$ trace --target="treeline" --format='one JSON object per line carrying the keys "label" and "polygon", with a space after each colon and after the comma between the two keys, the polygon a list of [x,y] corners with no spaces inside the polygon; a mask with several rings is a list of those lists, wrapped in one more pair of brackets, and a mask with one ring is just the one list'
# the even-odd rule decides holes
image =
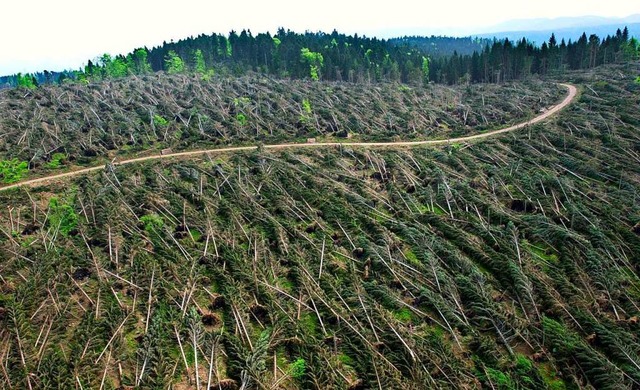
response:
{"label": "treeline", "polygon": [[[89,61],[83,69],[73,72],[70,78],[82,81],[92,81],[163,70],[172,73],[188,71],[211,75],[214,71],[237,76],[253,72],[268,74],[281,78],[330,80],[356,82],[393,81],[408,83],[422,83],[425,79],[426,54],[420,49],[409,44],[362,36],[341,34],[335,31],[330,34],[319,32],[296,33],[289,30],[279,29],[275,35],[268,33],[253,34],[248,29],[238,33],[231,31],[228,35],[214,34],[191,37],[175,42],[164,42],[161,46],[150,48],[139,48],[126,55],[112,56],[108,54]],[[5,85],[18,86],[18,75],[5,77]],[[63,74],[62,80],[68,78],[69,74]],[[37,82],[43,82],[39,76]]]}
{"label": "treeline", "polygon": [[60,72],[44,70],[45,71],[26,74],[19,73],[7,76],[0,76],[0,89],[18,86],[23,86],[28,88],[37,86],[41,84],[46,84],[59,83],[67,79],[71,79],[75,78],[76,72],[72,71],[64,71]]}
{"label": "treeline", "polygon": [[[279,28],[276,34],[262,33],[254,36],[248,29],[239,34],[232,30],[228,36],[219,34],[201,35],[151,48],[139,48],[126,55],[112,56],[108,54],[87,63],[84,68],[71,74],[62,72],[56,80],[46,71],[43,76],[49,82],[68,78],[86,82],[165,70],[169,73],[194,72],[209,78],[215,72],[237,76],[255,72],[282,78],[359,82],[398,82],[416,85],[428,82],[453,84],[474,82],[493,83],[522,79],[534,74],[543,75],[554,71],[591,68],[602,64],[621,62],[638,58],[640,49],[637,39],[629,37],[627,28],[603,39],[593,34],[588,37],[584,33],[579,40],[558,43],[553,35],[539,47],[525,39],[515,42],[508,40],[481,40],[438,37],[425,38],[409,37],[387,40],[355,35],[351,36],[334,31],[330,34],[319,32],[301,34]],[[13,86],[20,85],[21,75],[15,75],[8,83]],[[41,76],[33,76],[34,85],[41,81]]]}
{"label": "treeline", "polygon": [[313,78],[316,71],[319,79],[328,80],[357,82],[380,81],[421,82],[423,77],[422,69],[424,53],[417,48],[407,45],[397,45],[385,40],[356,35],[350,36],[334,31],[330,34],[320,32],[314,33],[308,32],[301,34],[289,30],[279,29],[276,34],[262,33],[254,36],[249,30],[244,30],[238,34],[234,30],[227,36],[216,34],[192,37],[176,42],[167,43],[149,50],[149,62],[154,71],[166,69],[166,60],[171,53],[175,53],[186,62],[187,68],[193,69],[195,65],[194,53],[198,50],[202,51],[206,66],[219,68],[227,72],[238,75],[251,71],[270,74],[279,77],[300,79],[305,78]]}
{"label": "treeline", "polygon": [[634,60],[639,58],[640,46],[637,38],[630,38],[626,26],[622,32],[619,28],[615,35],[601,39],[593,33],[588,38],[585,32],[576,42],[562,40],[559,44],[553,34],[539,48],[524,38],[516,42],[508,40],[495,40],[480,52],[475,52],[471,55],[460,55],[456,53],[449,57],[434,58],[431,64],[431,81],[450,84],[471,82],[492,83],[522,79],[533,74],[544,75],[552,72],[593,68],[600,65]]}

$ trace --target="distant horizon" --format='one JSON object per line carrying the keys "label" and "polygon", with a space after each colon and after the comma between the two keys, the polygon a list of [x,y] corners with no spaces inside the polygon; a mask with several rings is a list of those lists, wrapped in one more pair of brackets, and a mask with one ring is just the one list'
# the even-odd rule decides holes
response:
{"label": "distant horizon", "polygon": [[355,34],[385,39],[408,35],[433,36],[470,37],[518,30],[499,29],[500,26],[526,21],[545,20],[551,22],[563,19],[612,18],[619,20],[636,17],[640,23],[640,7],[631,5],[624,0],[611,0],[604,5],[599,1],[587,0],[579,5],[584,16],[575,16],[574,5],[558,4],[552,0],[542,0],[534,4],[523,4],[515,8],[513,1],[489,0],[483,5],[465,1],[454,4],[428,5],[416,0],[397,0],[390,9],[372,8],[370,4],[360,1],[344,4],[335,0],[328,0],[311,13],[296,2],[286,1],[276,6],[263,3],[244,5],[242,11],[205,4],[198,0],[184,0],[176,10],[143,0],[134,3],[116,0],[103,12],[101,19],[109,22],[98,23],[89,15],[78,15],[68,10],[82,10],[83,3],[78,0],[63,0],[53,3],[40,0],[23,0],[22,4],[5,5],[7,15],[18,14],[29,8],[31,20],[27,23],[21,18],[10,18],[0,26],[0,44],[3,48],[3,54],[0,58],[0,76],[47,71],[77,70],[93,59],[105,53],[115,55],[128,53],[139,47],[155,48],[163,43],[205,34],[226,34],[230,31],[250,30],[254,34],[268,32],[275,33],[279,27],[298,32],[319,31],[329,33],[334,30],[349,35]]}

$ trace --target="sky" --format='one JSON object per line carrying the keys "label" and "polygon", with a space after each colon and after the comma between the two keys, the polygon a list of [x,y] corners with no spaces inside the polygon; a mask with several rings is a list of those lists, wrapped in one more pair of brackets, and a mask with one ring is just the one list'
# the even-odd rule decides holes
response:
{"label": "sky", "polygon": [[0,6],[0,75],[47,70],[77,69],[102,53],[125,54],[138,47],[154,47],[163,42],[201,34],[224,33],[249,29],[255,34],[268,31],[275,32],[280,26],[297,32],[312,31],[338,32],[386,38],[407,31],[424,35],[466,35],[479,32],[493,32],[489,27],[511,19],[549,18],[591,15],[611,17],[622,17],[640,13],[640,2],[629,0],[456,0],[398,0],[378,2],[372,0],[272,1],[258,0],[222,1],[182,0],[169,2],[165,0],[114,0],[99,2],[83,0],[3,0]]}

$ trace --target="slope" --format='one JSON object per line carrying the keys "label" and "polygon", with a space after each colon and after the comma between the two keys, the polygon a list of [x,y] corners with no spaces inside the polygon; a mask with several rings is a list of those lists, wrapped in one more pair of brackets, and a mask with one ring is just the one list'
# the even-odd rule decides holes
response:
{"label": "slope", "polygon": [[157,160],[119,166],[115,171],[0,193],[0,262],[2,269],[0,283],[0,383],[5,387],[163,388],[171,384],[176,388],[416,388],[635,388],[640,382],[639,358],[640,310],[640,208],[636,199],[640,188],[638,86],[639,63],[571,74],[568,81],[582,89],[574,104],[528,131],[503,134],[480,143],[406,148],[340,148],[263,149],[182,160]]}
{"label": "slope", "polygon": [[577,90],[575,86],[567,84],[560,84],[568,89],[568,94],[563,101],[540,114],[530,120],[501,129],[488,131],[478,134],[462,137],[437,140],[411,141],[367,142],[326,142],[318,143],[314,142],[264,145],[258,146],[243,146],[179,152],[173,153],[169,152],[161,154],[122,160],[103,167],[99,166],[70,171],[65,173],[55,174],[35,179],[27,180],[1,187],[0,191],[7,190],[23,186],[35,186],[62,179],[86,174],[104,169],[111,169],[125,164],[138,163],[151,160],[183,158],[207,154],[228,153],[261,149],[295,149],[299,148],[358,147],[372,148],[385,147],[405,147],[425,145],[437,145],[467,142],[478,140],[521,129],[544,120],[557,113],[570,104],[577,94]]}

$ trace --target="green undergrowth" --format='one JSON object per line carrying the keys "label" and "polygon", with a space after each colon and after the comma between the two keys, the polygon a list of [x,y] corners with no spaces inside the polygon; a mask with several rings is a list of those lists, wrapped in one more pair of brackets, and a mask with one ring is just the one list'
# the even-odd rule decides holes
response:
{"label": "green undergrowth", "polygon": [[0,160],[0,176],[2,179],[2,183],[9,184],[14,183],[21,180],[24,176],[28,170],[28,163],[25,161],[20,161],[16,158],[9,160]]}

